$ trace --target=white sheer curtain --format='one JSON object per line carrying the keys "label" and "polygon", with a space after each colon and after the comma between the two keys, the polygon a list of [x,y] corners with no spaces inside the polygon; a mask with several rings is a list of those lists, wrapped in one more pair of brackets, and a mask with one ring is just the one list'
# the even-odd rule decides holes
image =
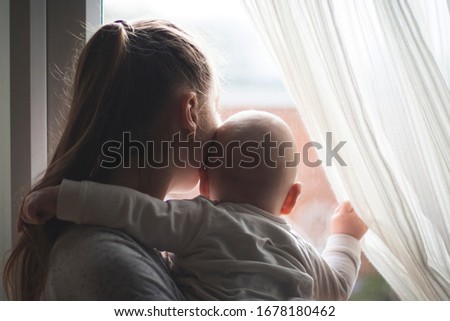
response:
{"label": "white sheer curtain", "polygon": [[[364,239],[364,249],[370,260],[403,300],[450,300],[450,21],[449,6],[446,0],[397,1],[393,0],[244,0],[245,6],[280,67],[312,140],[325,144],[325,132],[332,132],[334,142],[347,141],[339,153],[348,166],[341,166],[335,162],[326,171],[338,199],[349,198],[371,229]],[[323,150],[318,150],[324,160]]]}

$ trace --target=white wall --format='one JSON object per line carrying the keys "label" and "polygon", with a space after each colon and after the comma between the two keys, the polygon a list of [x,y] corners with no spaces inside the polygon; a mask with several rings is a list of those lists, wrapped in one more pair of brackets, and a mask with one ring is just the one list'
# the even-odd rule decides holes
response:
{"label": "white wall", "polygon": [[[5,252],[11,247],[11,192],[10,143],[10,57],[10,37],[9,0],[0,0],[0,26],[2,43],[0,47],[0,260],[2,271],[5,260]],[[3,290],[3,286],[0,279],[1,290],[0,291],[0,299],[5,299]]]}

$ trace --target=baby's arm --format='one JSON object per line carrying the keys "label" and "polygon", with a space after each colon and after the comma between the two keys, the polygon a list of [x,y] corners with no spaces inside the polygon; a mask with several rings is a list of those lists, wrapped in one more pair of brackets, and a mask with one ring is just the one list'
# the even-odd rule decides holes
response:
{"label": "baby's arm", "polygon": [[142,243],[146,247],[178,253],[195,237],[202,222],[202,205],[200,199],[163,201],[132,189],[111,185],[100,184],[88,181],[76,182],[64,180],[59,193],[57,209],[57,217],[62,220],[72,221],[79,224],[88,224],[99,225],[122,230]]}
{"label": "baby's arm", "polygon": [[316,261],[316,285],[315,298],[322,300],[337,300],[348,299],[352,290],[359,270],[361,259],[361,247],[359,241],[367,231],[367,227],[354,211],[349,202],[345,202],[338,206],[334,214],[331,219],[331,231],[332,235],[328,239],[326,247],[322,254],[320,259]]}
{"label": "baby's arm", "polygon": [[[198,226],[202,221],[202,206],[199,199],[178,201],[171,201],[165,202],[132,189],[111,185],[100,184],[88,181],[79,182],[64,180],[59,189],[56,208],[57,218],[79,224],[87,224],[98,225],[122,230],[139,241],[147,247],[170,251],[174,253],[178,252],[195,237],[198,230]],[[45,198],[43,195],[54,193],[50,190],[46,190],[29,202],[30,207],[37,203],[44,215],[42,221],[48,219],[56,206],[50,204],[46,205],[47,211],[43,210],[44,203],[52,203],[49,197]],[[25,221],[34,224],[43,224],[38,220],[32,220],[38,215],[29,215]],[[34,211],[30,210],[30,214]]]}

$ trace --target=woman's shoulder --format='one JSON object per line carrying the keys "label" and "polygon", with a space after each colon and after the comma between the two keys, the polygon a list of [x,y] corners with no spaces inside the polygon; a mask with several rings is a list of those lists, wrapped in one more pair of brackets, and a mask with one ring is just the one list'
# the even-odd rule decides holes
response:
{"label": "woman's shoulder", "polygon": [[62,233],[53,247],[50,258],[48,277],[44,297],[51,300],[141,300],[164,299],[176,300],[182,297],[172,280],[157,251],[151,249],[147,250],[126,234],[117,230],[94,226],[72,226]]}
{"label": "woman's shoulder", "polygon": [[146,253],[145,249],[139,245],[136,241],[122,231],[98,226],[88,225],[72,225],[63,231],[55,243],[52,250],[51,258],[63,255],[69,257],[76,259],[77,255],[81,255],[79,258],[90,256],[94,257],[99,256],[111,257],[118,252],[129,251],[134,251],[143,252],[142,255]]}

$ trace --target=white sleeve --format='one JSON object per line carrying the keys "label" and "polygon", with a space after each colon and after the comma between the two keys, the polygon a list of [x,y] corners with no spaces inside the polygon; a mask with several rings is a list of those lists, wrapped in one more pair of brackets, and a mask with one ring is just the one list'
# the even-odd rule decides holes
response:
{"label": "white sleeve", "polygon": [[63,180],[58,197],[57,206],[57,218],[79,224],[87,224],[98,225],[122,230],[140,242],[146,247],[169,251],[173,253],[180,253],[196,236],[202,222],[202,201],[198,198],[191,200],[181,200],[163,201],[132,189],[118,186],[101,184],[88,181],[79,182]]}
{"label": "white sleeve", "polygon": [[351,294],[359,269],[361,262],[361,246],[359,240],[349,235],[343,234],[334,234],[329,237],[327,243],[326,247],[320,256],[316,256],[314,267],[315,278],[315,285],[314,298],[317,300],[347,300]]}

